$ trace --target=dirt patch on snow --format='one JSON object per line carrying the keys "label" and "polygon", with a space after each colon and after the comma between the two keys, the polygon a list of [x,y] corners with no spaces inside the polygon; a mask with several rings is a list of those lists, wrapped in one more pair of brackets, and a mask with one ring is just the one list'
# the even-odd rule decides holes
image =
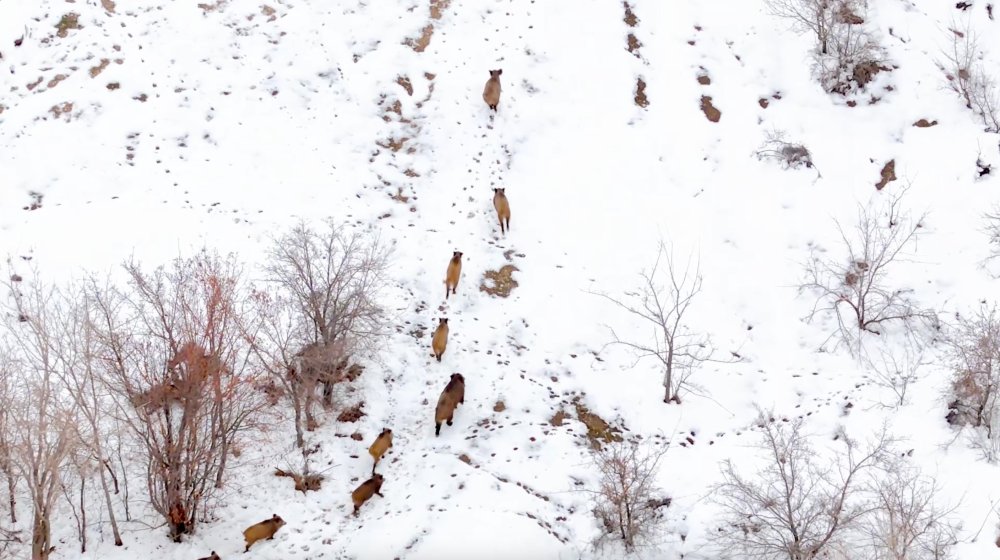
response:
{"label": "dirt patch on snow", "polygon": [[880,174],[881,176],[881,180],[875,184],[877,190],[882,190],[888,183],[897,179],[895,172],[895,162],[894,159],[886,163],[882,169]]}
{"label": "dirt patch on snow", "polygon": [[70,12],[63,15],[58,23],[55,27],[57,28],[57,36],[63,38],[67,37],[70,30],[75,29],[80,29],[79,21],[78,20],[80,15],[74,12]]}
{"label": "dirt patch on snow", "polygon": [[647,96],[645,92],[646,84],[644,80],[641,77],[637,79],[636,92],[634,97],[634,101],[636,105],[642,108],[648,107],[649,103]]}
{"label": "dirt patch on snow", "polygon": [[496,271],[490,270],[485,272],[479,290],[493,296],[503,297],[504,298],[509,297],[511,291],[519,285],[512,277],[512,273],[519,270],[515,265],[505,265]]}
{"label": "dirt patch on snow", "polygon": [[701,109],[709,121],[715,123],[719,122],[721,118],[721,111],[716,108],[712,103],[712,97],[708,96],[702,96],[701,101]]}

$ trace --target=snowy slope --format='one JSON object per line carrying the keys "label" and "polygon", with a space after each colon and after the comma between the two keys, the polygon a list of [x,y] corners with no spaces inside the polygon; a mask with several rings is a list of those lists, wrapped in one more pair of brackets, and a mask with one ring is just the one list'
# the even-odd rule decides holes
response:
{"label": "snowy slope", "polygon": [[[169,543],[162,531],[130,523],[123,549],[112,547],[107,527],[93,527],[90,559],[197,558],[215,549],[224,559],[242,553],[242,528],[278,512],[289,524],[273,540],[257,544],[247,558],[592,558],[589,542],[599,533],[583,488],[594,484],[582,424],[574,419],[573,398],[624,431],[670,447],[659,483],[674,500],[668,514],[672,531],[654,557],[709,558],[716,507],[704,498],[724,458],[751,465],[755,402],[788,416],[810,413],[808,428],[822,443],[840,426],[863,436],[888,417],[922,466],[943,484],[966,528],[956,556],[973,560],[995,555],[996,515],[989,510],[1000,498],[1000,473],[961,444],[942,447],[955,436],[944,421],[947,368],[935,364],[899,413],[875,405],[881,397],[847,353],[817,353],[832,323],[802,321],[813,303],[795,292],[810,245],[839,249],[834,219],[853,220],[858,202],[880,200],[911,182],[907,207],[929,213],[917,257],[893,273],[924,304],[953,314],[994,296],[997,284],[979,265],[987,250],[979,216],[997,201],[997,173],[977,181],[975,158],[1000,165],[997,135],[988,134],[948,88],[935,65],[952,18],[970,17],[984,36],[998,29],[979,6],[964,15],[947,2],[871,1],[871,22],[896,69],[879,77],[880,102],[852,107],[823,91],[809,70],[809,41],[763,11],[761,1],[630,1],[639,23],[629,28],[622,4],[606,0],[413,2],[228,1],[73,2],[0,0],[0,249],[12,255],[30,255],[48,280],[113,267],[131,254],[152,265],[207,244],[257,262],[269,235],[299,220],[331,217],[358,228],[376,228],[396,245],[391,301],[398,332],[360,380],[366,415],[355,425],[330,420],[315,434],[328,480],[321,491],[302,496],[271,472],[294,457],[287,422],[262,436],[263,445],[244,454],[210,521],[184,544]],[[706,365],[696,380],[708,398],[689,396],[680,407],[664,405],[656,366],[610,346],[605,323],[635,337],[649,332],[588,291],[620,293],[635,286],[639,269],[651,266],[659,236],[672,242],[677,255],[699,255],[705,290],[690,314],[693,327],[710,333],[722,353],[740,352],[743,362]],[[371,470],[366,445],[387,425],[397,438],[379,471],[387,478],[382,493],[351,518],[349,493]],[[818,170],[785,170],[752,154],[775,127],[810,148]],[[438,438],[433,438],[433,405],[452,371],[466,376],[466,402]],[[478,290],[482,273],[513,263],[518,285],[506,300]],[[441,316],[450,317],[451,335],[443,363],[432,361],[427,333]],[[442,282],[448,259],[455,250],[465,253],[458,294],[444,301]],[[491,202],[496,186],[505,187],[512,206],[511,233],[501,237]],[[492,116],[481,99],[482,86],[494,68],[503,68],[500,111]],[[57,527],[58,558],[78,558],[71,522]],[[899,180],[877,193],[879,170],[893,158]],[[80,27],[59,38],[55,25],[66,12],[78,12]],[[706,94],[723,115],[712,124],[698,108]],[[645,82],[648,108],[633,101],[638,77]],[[988,43],[987,62],[1000,73],[1000,51]],[[572,413],[561,427],[548,422],[559,409]],[[626,49],[630,31],[641,42],[637,56]],[[930,129],[911,126],[920,117],[940,122]],[[11,45],[28,28],[22,47]]]}

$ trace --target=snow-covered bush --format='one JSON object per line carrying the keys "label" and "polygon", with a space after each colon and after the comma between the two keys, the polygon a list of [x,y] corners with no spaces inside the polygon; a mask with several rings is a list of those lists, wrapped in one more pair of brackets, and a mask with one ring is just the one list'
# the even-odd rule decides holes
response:
{"label": "snow-covered bush", "polygon": [[1000,459],[1000,315],[994,305],[988,308],[984,306],[973,315],[960,317],[949,338],[954,369],[954,374],[951,385],[952,397],[949,406],[948,421],[953,424],[971,426],[974,430],[970,443],[981,450],[991,463]]}

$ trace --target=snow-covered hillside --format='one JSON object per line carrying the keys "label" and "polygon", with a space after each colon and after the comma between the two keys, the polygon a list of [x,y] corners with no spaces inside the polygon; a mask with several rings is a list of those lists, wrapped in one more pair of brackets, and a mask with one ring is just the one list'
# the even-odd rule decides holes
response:
{"label": "snow-covered hillside", "polygon": [[[0,252],[31,257],[46,282],[113,268],[131,255],[152,266],[207,245],[258,264],[271,236],[299,221],[332,218],[353,228],[377,230],[395,245],[389,301],[395,334],[359,380],[365,415],[356,423],[327,422],[313,434],[327,479],[321,491],[301,494],[272,472],[294,457],[290,423],[277,424],[241,457],[209,520],[181,544],[170,542],[151,514],[125,525],[125,547],[114,547],[103,519],[93,522],[87,558],[187,560],[218,552],[223,559],[243,557],[242,529],[277,512],[288,524],[245,556],[260,559],[620,558],[615,547],[595,551],[590,544],[600,533],[587,492],[597,481],[578,404],[651,447],[669,446],[657,483],[671,499],[663,541],[643,558],[713,558],[720,509],[708,497],[725,458],[751,469],[756,463],[755,404],[785,418],[807,415],[806,428],[821,448],[842,428],[862,440],[886,420],[916,464],[936,478],[963,527],[954,557],[973,560],[998,556],[1000,468],[981,459],[945,421],[950,370],[935,346],[906,407],[884,408],[885,390],[869,383],[870,369],[842,350],[819,352],[835,323],[826,314],[805,322],[815,299],[798,291],[812,247],[835,257],[843,252],[836,222],[853,224],[859,204],[883,204],[910,184],[903,202],[916,215],[928,212],[914,255],[891,271],[890,283],[913,290],[913,299],[950,317],[996,299],[998,283],[981,264],[989,250],[981,216],[1000,201],[1000,142],[950,89],[937,65],[954,20],[978,29],[986,67],[1000,77],[1000,25],[980,0],[965,12],[947,1],[869,0],[868,24],[893,65],[853,101],[824,91],[811,69],[812,40],[767,12],[761,0],[629,0],[595,0],[381,0],[377,1],[241,0],[0,0]],[[609,324],[625,338],[648,337],[650,329],[593,292],[619,297],[638,286],[640,271],[653,265],[660,238],[672,245],[677,260],[698,259],[705,285],[687,316],[692,329],[709,334],[725,363],[703,363],[683,404],[665,404],[658,365],[610,343]],[[372,469],[366,447],[385,426],[394,429],[394,446],[382,463],[383,491],[352,518],[350,493]],[[810,149],[815,168],[788,169],[753,155],[774,129]],[[452,372],[465,375],[467,401],[435,439],[433,406]],[[56,559],[80,558],[70,513],[55,512]],[[514,265],[510,297],[496,297],[479,288],[485,273]],[[449,350],[440,364],[431,357],[429,333],[440,317],[450,318]],[[512,209],[511,231],[501,236],[492,203],[494,187],[504,187]],[[442,283],[452,251],[464,252],[458,294],[445,300]],[[489,111],[481,95],[490,70],[500,68],[502,89],[498,113]],[[898,178],[879,191],[874,186],[890,160]],[[713,123],[701,109],[704,95],[722,115]],[[994,171],[980,177],[976,159]]]}

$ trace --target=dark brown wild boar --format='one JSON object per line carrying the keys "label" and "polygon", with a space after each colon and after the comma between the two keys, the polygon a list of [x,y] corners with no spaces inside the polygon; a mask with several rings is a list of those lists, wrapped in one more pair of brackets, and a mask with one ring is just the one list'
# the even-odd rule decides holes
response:
{"label": "dark brown wild boar", "polygon": [[259,540],[263,539],[272,540],[278,529],[285,525],[285,521],[275,513],[271,518],[251,526],[244,530],[243,534],[246,542],[245,552],[249,551],[250,547]]}
{"label": "dark brown wild boar", "polygon": [[441,424],[445,422],[451,427],[453,418],[454,412],[458,405],[464,403],[464,389],[465,391],[464,377],[458,373],[452,374],[449,382],[441,394],[435,410],[435,435],[439,436]]}
{"label": "dark brown wild boar", "polygon": [[501,87],[499,77],[502,73],[502,69],[498,69],[496,70],[489,70],[490,76],[484,87],[483,98],[486,103],[491,110],[496,111],[500,99]]}
{"label": "dark brown wild boar", "polygon": [[440,362],[447,346],[447,341],[449,333],[448,318],[440,318],[439,323],[432,337],[432,350],[438,362]]}
{"label": "dark brown wild boar", "polygon": [[374,460],[372,471],[374,475],[375,468],[382,457],[392,445],[392,429],[385,428],[376,439],[374,443],[370,446],[369,451]]}
{"label": "dark brown wild boar", "polygon": [[380,474],[375,474],[364,482],[352,492],[352,501],[354,506],[353,515],[357,515],[360,507],[374,495],[383,496],[380,491],[385,478]]}

